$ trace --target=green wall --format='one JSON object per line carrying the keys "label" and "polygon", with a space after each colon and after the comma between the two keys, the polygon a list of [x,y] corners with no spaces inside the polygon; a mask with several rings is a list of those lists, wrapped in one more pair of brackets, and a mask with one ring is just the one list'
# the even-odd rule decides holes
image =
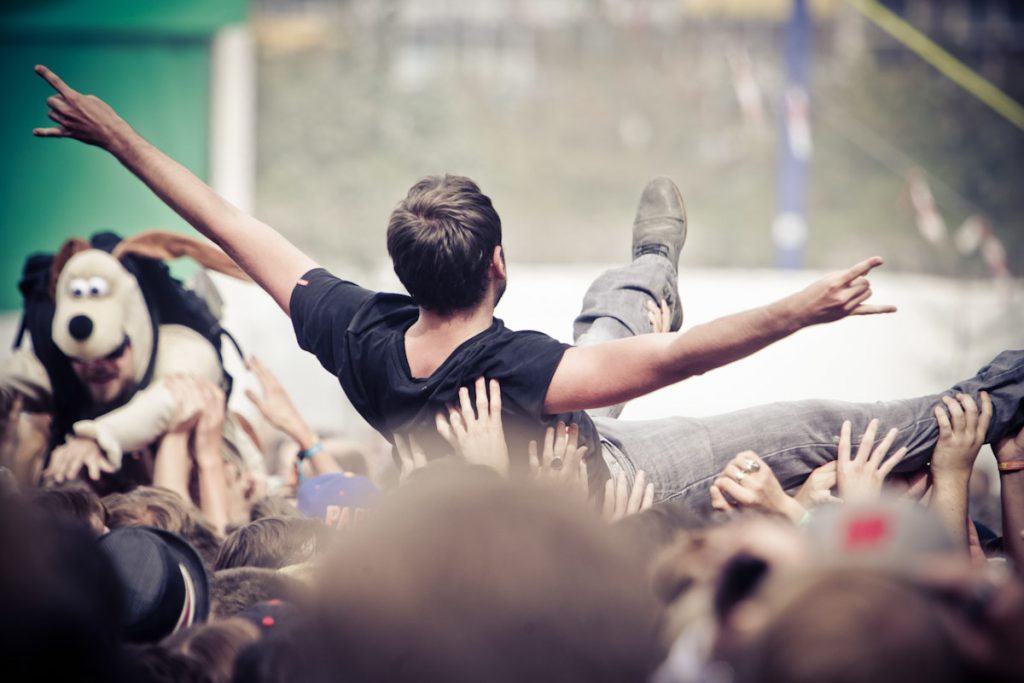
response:
{"label": "green wall", "polygon": [[21,302],[16,285],[25,256],[39,250],[55,251],[66,238],[108,228],[126,234],[154,227],[184,230],[186,225],[105,152],[70,140],[33,138],[31,128],[50,125],[45,100],[53,90],[32,71],[33,64],[45,63],[78,90],[95,94],[106,100],[145,137],[204,179],[208,171],[210,39],[219,25],[244,19],[245,6],[243,1],[153,0],[75,0],[62,2],[15,3],[0,10],[0,85],[6,101],[0,108],[0,150],[3,173],[0,188],[0,310],[19,309]]}

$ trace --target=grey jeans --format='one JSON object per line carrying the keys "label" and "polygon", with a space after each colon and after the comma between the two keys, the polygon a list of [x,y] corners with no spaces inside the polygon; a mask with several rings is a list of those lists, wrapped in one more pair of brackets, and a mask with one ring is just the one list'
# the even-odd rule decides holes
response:
{"label": "grey jeans", "polygon": [[[739,451],[754,450],[767,462],[786,490],[799,486],[813,469],[835,458],[840,423],[851,420],[854,447],[871,419],[878,418],[882,426],[878,440],[893,426],[899,431],[890,453],[907,446],[908,452],[896,470],[906,472],[920,469],[927,463],[939,435],[932,409],[944,394],[989,392],[994,406],[987,442],[1016,431],[1024,421],[1024,350],[1004,351],[975,375],[940,393],[911,399],[869,403],[814,400],[768,404],[707,418],[676,417],[645,421],[618,420],[622,406],[590,411],[602,438],[603,455],[612,472],[625,471],[631,482],[637,470],[643,470],[654,484],[656,501],[678,500],[702,515],[710,512],[709,484]],[[645,255],[624,267],[604,272],[589,288],[573,330],[577,345],[587,345],[651,331],[645,302],[675,295],[675,274],[669,262],[658,255]]]}

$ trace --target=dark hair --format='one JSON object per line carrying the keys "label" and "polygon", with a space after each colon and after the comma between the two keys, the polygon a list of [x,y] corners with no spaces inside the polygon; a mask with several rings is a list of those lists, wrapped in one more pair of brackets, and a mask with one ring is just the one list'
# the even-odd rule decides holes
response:
{"label": "dark hair", "polygon": [[446,175],[425,177],[413,186],[391,214],[387,231],[387,246],[396,274],[418,306],[441,315],[474,307],[482,301],[489,282],[488,271],[494,248],[501,244],[501,221],[490,200],[471,179],[461,176]]}
{"label": "dark hair", "polygon": [[162,647],[172,653],[180,654],[197,663],[213,683],[228,683],[231,679],[235,660],[240,651],[260,638],[260,630],[256,625],[242,618],[233,617],[205,624],[197,624],[171,635],[161,643]]}
{"label": "dark hair", "polygon": [[294,517],[264,517],[240,527],[230,534],[221,545],[214,567],[218,570],[240,567],[257,567],[275,569],[311,560],[317,551],[324,526],[317,520]]}
{"label": "dark hair", "polygon": [[304,584],[295,578],[271,569],[248,567],[239,567],[215,572],[210,580],[211,598],[211,619],[221,619],[234,616],[254,604],[277,599],[301,605],[307,604],[307,590]]}

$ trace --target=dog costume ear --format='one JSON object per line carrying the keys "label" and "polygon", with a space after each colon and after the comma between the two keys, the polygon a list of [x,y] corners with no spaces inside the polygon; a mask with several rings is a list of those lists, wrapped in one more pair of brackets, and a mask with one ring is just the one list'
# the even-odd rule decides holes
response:
{"label": "dog costume ear", "polygon": [[50,271],[48,292],[52,301],[56,301],[56,285],[61,272],[69,260],[76,254],[80,252],[91,248],[90,244],[84,238],[74,237],[68,239],[61,247],[54,257]]}
{"label": "dog costume ear", "polygon": [[160,260],[167,260],[186,256],[191,258],[206,268],[244,281],[251,280],[228,255],[212,244],[193,238],[178,234],[160,230],[149,230],[123,240],[114,248],[113,255],[118,260],[131,253]]}

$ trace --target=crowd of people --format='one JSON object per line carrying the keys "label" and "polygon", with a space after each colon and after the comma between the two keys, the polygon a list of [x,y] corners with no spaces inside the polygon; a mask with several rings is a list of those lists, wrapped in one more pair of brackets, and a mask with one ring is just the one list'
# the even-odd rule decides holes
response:
{"label": "crowd of people", "polygon": [[[43,66],[36,69],[57,91],[47,102],[56,125],[35,134],[84,140],[111,153],[231,258],[188,239],[164,235],[70,241],[53,256],[25,265],[25,332],[0,375],[3,423],[0,433],[0,669],[4,680],[259,682],[296,681],[650,681],[654,683],[1022,680],[1024,656],[1014,645],[1024,633],[1024,351],[1005,351],[974,376],[932,396],[867,404],[815,401],[755,407],[715,418],[628,422],[618,416],[629,399],[748,355],[807,326],[894,309],[868,304],[873,257],[778,302],[685,330],[675,273],[686,236],[686,207],[672,182],[656,178],[643,191],[633,228],[633,261],[598,278],[587,293],[571,347],[534,332],[510,332],[492,314],[508,280],[499,221],[490,201],[469,178],[436,175],[416,183],[391,216],[386,239],[396,272],[411,296],[375,293],[330,275],[271,228],[236,210],[138,135],[100,99],[78,93]],[[386,439],[388,450],[326,437],[310,426],[266,364],[252,356],[245,363],[261,390],[245,392],[261,419],[247,419],[227,406],[233,383],[223,368],[215,300],[170,278],[161,260],[185,255],[219,271],[252,278],[290,314],[299,345],[337,377],[356,409]],[[989,443],[1001,478],[997,503],[981,493],[975,463]]]}

